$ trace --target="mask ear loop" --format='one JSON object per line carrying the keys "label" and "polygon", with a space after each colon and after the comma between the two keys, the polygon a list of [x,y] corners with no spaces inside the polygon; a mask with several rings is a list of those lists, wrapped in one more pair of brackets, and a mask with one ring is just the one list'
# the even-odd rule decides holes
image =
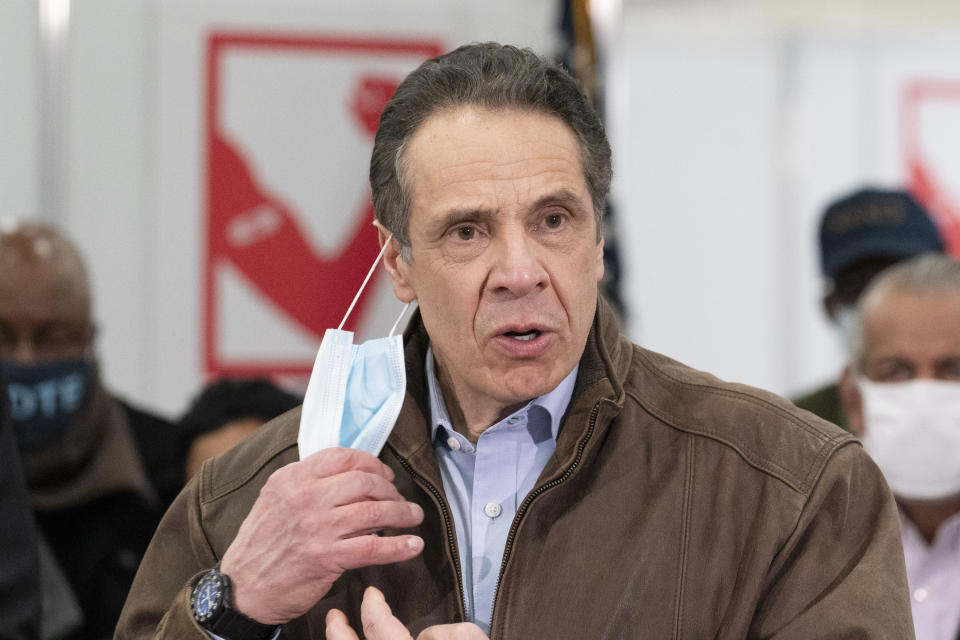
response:
{"label": "mask ear loop", "polygon": [[[373,273],[383,256],[393,237],[391,232],[388,236],[384,244],[350,305],[349,306],[337,330],[341,330],[369,281]],[[392,336],[411,303],[407,302],[405,305],[390,332],[389,336]]]}
{"label": "mask ear loop", "polygon": [[387,337],[392,337],[401,321],[406,313],[411,303],[407,302],[402,309],[397,319],[393,325]]}

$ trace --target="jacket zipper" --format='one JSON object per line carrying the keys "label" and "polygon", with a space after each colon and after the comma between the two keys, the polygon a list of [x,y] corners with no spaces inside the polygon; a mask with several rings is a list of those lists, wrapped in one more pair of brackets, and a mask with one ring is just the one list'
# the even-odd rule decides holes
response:
{"label": "jacket zipper", "polygon": [[463,578],[455,532],[451,525],[453,521],[444,497],[429,481],[413,469],[406,459],[397,454],[397,459],[405,470],[418,481],[421,486],[429,491],[435,498],[440,508],[447,536],[448,547],[451,551],[456,577],[456,586],[462,608],[461,613],[461,619],[466,620],[466,606],[465,595],[463,591]]}
{"label": "jacket zipper", "polygon": [[497,606],[500,596],[500,589],[504,574],[513,546],[517,530],[521,521],[530,505],[535,498],[545,492],[561,484],[570,477],[579,465],[585,446],[592,436],[600,408],[601,402],[597,402],[591,411],[586,434],[578,446],[574,460],[562,476],[537,488],[527,496],[518,509],[507,538],[505,545],[495,590],[494,604],[491,613],[491,628],[490,638],[498,637],[493,633],[495,629],[499,631],[499,623],[495,628]]}

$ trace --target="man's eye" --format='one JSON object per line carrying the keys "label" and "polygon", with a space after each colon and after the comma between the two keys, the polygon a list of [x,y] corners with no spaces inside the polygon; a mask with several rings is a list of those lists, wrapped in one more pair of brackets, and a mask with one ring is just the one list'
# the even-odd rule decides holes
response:
{"label": "man's eye", "polygon": [[551,229],[555,229],[561,226],[564,218],[561,214],[550,214],[545,217],[544,222],[546,227]]}
{"label": "man's eye", "polygon": [[886,361],[878,363],[872,367],[868,367],[867,373],[867,377],[874,381],[883,382],[893,382],[911,380],[915,375],[912,367],[907,363],[899,361]]}
{"label": "man's eye", "polygon": [[464,240],[468,240],[472,239],[475,235],[475,229],[470,226],[461,226],[456,229],[456,235],[459,239]]}
{"label": "man's eye", "polygon": [[86,340],[86,335],[83,329],[79,327],[53,327],[39,332],[35,337],[35,341],[40,348],[46,347],[54,349],[64,347],[82,346]]}
{"label": "man's eye", "polygon": [[937,378],[943,380],[950,380],[955,381],[960,380],[960,359],[952,358],[937,364],[935,373]]}

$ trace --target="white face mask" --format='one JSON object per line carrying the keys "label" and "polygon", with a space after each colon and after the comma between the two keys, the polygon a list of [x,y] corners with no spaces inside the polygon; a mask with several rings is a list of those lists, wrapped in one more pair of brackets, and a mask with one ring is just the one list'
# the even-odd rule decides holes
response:
{"label": "white face mask", "polygon": [[895,495],[906,500],[936,501],[960,494],[960,383],[926,379],[892,383],[875,383],[861,378],[857,383],[862,396],[865,426],[863,445],[879,466]]}
{"label": "white face mask", "polygon": [[337,329],[327,329],[322,340],[304,398],[298,437],[298,444],[301,460],[321,449],[338,446],[354,448],[378,455],[390,434],[401,409],[405,392],[405,368],[402,336],[393,334],[409,305],[405,306],[387,337],[367,341],[359,345],[353,345],[353,332],[343,331],[342,327],[375,269],[393,236],[389,236]]}

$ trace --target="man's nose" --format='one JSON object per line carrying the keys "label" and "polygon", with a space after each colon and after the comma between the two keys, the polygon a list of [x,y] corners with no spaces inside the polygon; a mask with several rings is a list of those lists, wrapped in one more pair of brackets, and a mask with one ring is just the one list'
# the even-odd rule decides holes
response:
{"label": "man's nose", "polygon": [[35,343],[30,337],[25,336],[21,336],[14,339],[12,343],[5,345],[3,350],[5,357],[19,364],[33,364],[37,362],[37,351]]}
{"label": "man's nose", "polygon": [[546,287],[549,282],[549,276],[538,254],[536,243],[520,233],[510,233],[502,236],[495,241],[496,249],[492,255],[493,263],[487,285],[493,292],[514,297],[520,297]]}

